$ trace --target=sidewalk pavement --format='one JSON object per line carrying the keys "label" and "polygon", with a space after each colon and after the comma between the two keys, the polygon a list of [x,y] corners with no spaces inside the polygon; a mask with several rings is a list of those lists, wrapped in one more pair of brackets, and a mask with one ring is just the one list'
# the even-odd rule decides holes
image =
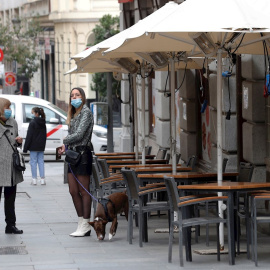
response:
{"label": "sidewalk pavement", "polygon": [[[97,241],[93,229],[90,237],[73,238],[68,235],[77,228],[77,218],[71,198],[68,191],[68,185],[63,183],[63,163],[55,162],[46,162],[45,166],[47,186],[39,185],[35,186],[30,185],[31,179],[29,164],[25,173],[25,181],[18,185],[18,192],[16,202],[17,226],[25,232],[21,235],[8,235],[4,234],[5,224],[4,219],[3,200],[0,206],[0,270],[58,270],[115,269],[119,270],[134,269],[146,270],[153,269],[179,269],[178,246],[178,238],[176,234],[173,249],[173,260],[171,264],[167,263],[168,245],[168,233],[154,233],[156,228],[167,228],[167,214],[160,217],[152,216],[149,220],[149,242],[144,244],[143,249],[138,246],[138,230],[135,226],[133,244],[129,245],[126,239],[127,222],[123,216],[119,216],[118,230],[114,238],[110,241],[108,240],[109,222],[106,229],[107,233],[104,241]],[[237,256],[235,266],[228,266],[228,254],[222,254],[220,263],[216,259],[216,255],[200,255],[193,253],[193,262],[184,262],[184,269],[255,269],[254,263],[246,258],[246,253]],[[259,243],[265,242],[259,245],[259,269],[269,269],[269,237],[260,236]],[[192,249],[215,249],[215,236],[211,237],[210,247],[205,247],[205,238],[201,236],[198,244],[194,243]]]}

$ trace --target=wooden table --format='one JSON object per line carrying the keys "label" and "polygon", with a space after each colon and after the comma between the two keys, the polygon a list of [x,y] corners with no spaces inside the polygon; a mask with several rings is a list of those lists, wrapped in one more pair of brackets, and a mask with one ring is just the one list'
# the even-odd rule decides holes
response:
{"label": "wooden table", "polygon": [[[144,166],[146,167],[135,168],[131,168],[138,174],[149,174],[153,175],[153,173],[159,173],[157,174],[163,173],[164,176],[164,173],[171,173],[172,171],[172,167],[164,167],[160,166],[156,167],[157,166],[151,167],[150,167]],[[189,172],[193,169],[190,167],[184,167],[180,166],[176,168],[177,172]]]}
{"label": "wooden table", "polygon": [[[135,156],[133,155],[113,155],[111,156],[98,156],[98,159],[115,160],[135,160]],[[154,159],[155,157],[155,155],[146,155],[145,158],[148,159]]]}
{"label": "wooden table", "polygon": [[[95,153],[95,155],[99,157],[104,156],[110,156],[125,155],[130,155],[134,156],[137,154],[134,152],[114,152],[112,153]],[[137,153],[140,154],[142,153]]]}
{"label": "wooden table", "polygon": [[[186,185],[179,185],[178,188],[181,192],[181,195],[185,195],[185,191],[207,192],[211,191],[212,192],[224,192],[228,194],[228,212],[230,223],[231,224],[227,224],[228,230],[228,239],[229,259],[229,263],[234,266],[235,262],[235,235],[233,230],[235,221],[234,216],[234,200],[236,192],[240,191],[244,191],[248,192],[253,191],[264,189],[270,190],[270,183],[262,182],[264,183],[242,182],[231,182],[225,181],[223,182],[216,182],[200,184]],[[186,247],[186,255],[188,260],[192,259],[191,258],[191,246]]]}
{"label": "wooden table", "polygon": [[[134,164],[136,165],[129,164],[131,165],[125,165],[125,168],[131,169],[136,168],[144,168],[159,167],[168,168],[172,169],[172,164],[148,164],[144,165],[140,164],[141,165],[137,164]],[[122,165],[110,165],[110,169],[112,169],[112,172],[120,171],[123,167]],[[177,167],[175,168],[180,168],[181,166],[181,164],[177,164]]]}
{"label": "wooden table", "polygon": [[[109,166],[112,165],[122,165],[122,167],[125,167],[125,165],[129,165],[142,164],[142,160],[112,160],[108,160],[107,163]],[[165,164],[169,161],[162,159],[151,159],[144,162],[147,164]]]}
{"label": "wooden table", "polygon": [[[176,172],[178,173],[174,174],[167,173],[166,176],[171,177],[172,177],[179,183],[185,185],[191,184],[195,181],[203,183],[202,182],[217,181],[217,173],[215,172]],[[144,183],[145,183],[165,182],[164,181],[163,179],[165,174],[158,174],[160,173],[152,174],[143,174],[139,173],[138,176],[140,183],[140,185],[144,185]],[[223,173],[223,175],[224,179],[228,180],[229,179],[233,181],[235,181],[238,175],[238,173]]]}

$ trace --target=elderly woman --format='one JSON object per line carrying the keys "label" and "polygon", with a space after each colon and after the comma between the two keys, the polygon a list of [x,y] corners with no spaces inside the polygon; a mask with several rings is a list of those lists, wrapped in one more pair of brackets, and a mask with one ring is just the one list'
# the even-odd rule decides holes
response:
{"label": "elderly woman", "polygon": [[10,101],[4,98],[0,98],[0,160],[0,200],[1,198],[2,190],[4,186],[4,196],[5,200],[4,204],[6,225],[5,232],[7,234],[21,234],[24,232],[16,227],[15,203],[17,184],[23,181],[22,171],[17,171],[13,166],[13,162],[12,158],[13,150],[10,143],[15,147],[16,147],[22,144],[22,138],[18,136],[18,128],[17,123],[14,118],[11,117]]}

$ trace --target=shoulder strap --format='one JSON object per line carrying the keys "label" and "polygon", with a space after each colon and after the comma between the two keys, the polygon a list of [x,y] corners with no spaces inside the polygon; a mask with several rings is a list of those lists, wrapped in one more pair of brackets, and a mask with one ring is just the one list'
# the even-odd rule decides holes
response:
{"label": "shoulder strap", "polygon": [[14,152],[16,152],[16,151],[12,145],[9,139],[5,133],[4,134],[6,137],[8,141]]}

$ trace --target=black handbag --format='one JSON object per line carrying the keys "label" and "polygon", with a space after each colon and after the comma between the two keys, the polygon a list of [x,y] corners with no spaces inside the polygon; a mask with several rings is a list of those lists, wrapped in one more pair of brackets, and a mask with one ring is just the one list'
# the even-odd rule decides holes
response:
{"label": "black handbag", "polygon": [[20,153],[18,151],[13,153],[13,166],[14,166],[16,170],[21,171],[25,171],[26,169],[24,156]]}
{"label": "black handbag", "polygon": [[13,165],[16,170],[21,171],[22,171],[22,172],[26,170],[25,161],[24,157],[21,153],[20,154],[18,150],[14,148],[10,142],[10,141],[7,136],[8,135],[4,134],[6,137],[14,152],[12,155],[13,161]]}
{"label": "black handbag", "polygon": [[65,156],[65,161],[71,165],[76,166],[80,162],[81,158],[84,153],[86,149],[88,143],[91,137],[92,136],[90,136],[85,146],[84,147],[85,149],[83,151],[79,152],[78,152],[74,150],[68,149],[65,151],[66,157]]}
{"label": "black handbag", "polygon": [[73,150],[72,150],[69,149],[65,151],[66,156],[65,159],[66,162],[74,166],[76,166],[80,161],[82,153],[81,152],[77,152]]}

